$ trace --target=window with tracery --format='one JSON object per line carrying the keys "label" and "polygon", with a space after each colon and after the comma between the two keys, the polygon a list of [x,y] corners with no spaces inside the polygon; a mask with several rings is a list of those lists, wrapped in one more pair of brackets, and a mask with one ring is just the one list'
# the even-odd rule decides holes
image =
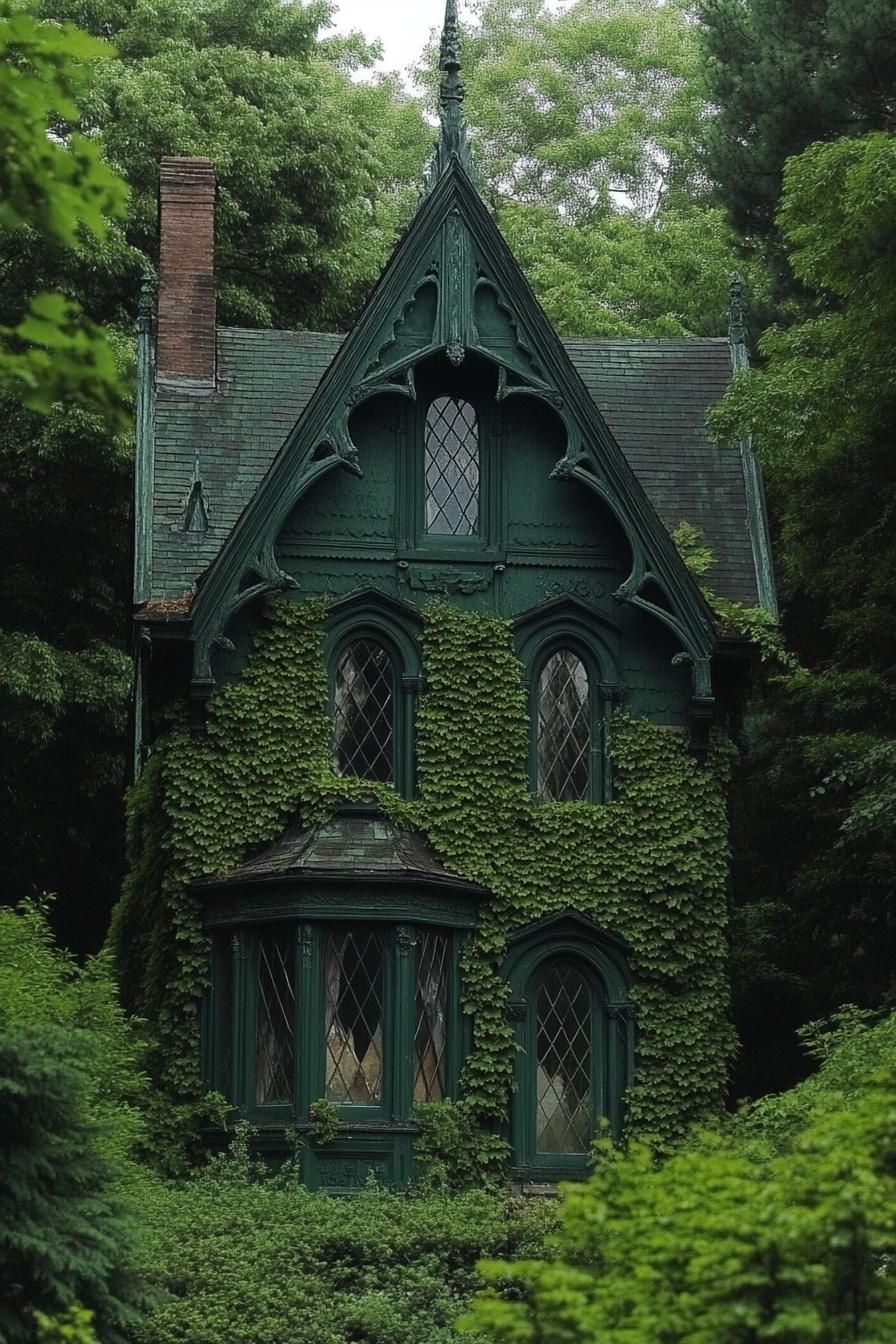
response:
{"label": "window with tracery", "polygon": [[547,1154],[585,1154],[589,1151],[594,1129],[592,1098],[592,994],[584,975],[571,961],[559,960],[552,963],[542,979],[537,999],[536,1022],[537,1075],[536,1082],[536,1152]]}
{"label": "window with tracery", "polygon": [[469,402],[453,397],[444,396],[433,399],[427,414],[424,440],[425,528],[426,534],[455,537],[469,537],[479,533],[480,458],[479,451],[479,426],[475,409]]}
{"label": "window with tracery", "polygon": [[211,1054],[209,1081],[264,1123],[307,1122],[308,1108],[321,1097],[350,1113],[351,1120],[378,1122],[401,1115],[408,1124],[414,1102],[443,1100],[451,1096],[460,1062],[457,933],[427,924],[401,924],[373,919],[339,923],[324,920],[249,928],[219,944],[213,972],[217,1007],[202,1027]]}
{"label": "window with tracery", "polygon": [[538,796],[547,801],[584,801],[591,796],[591,734],[592,712],[589,676],[584,663],[572,649],[564,648],[553,653],[541,667],[536,692],[536,767]]}
{"label": "window with tracery", "polygon": [[294,1073],[294,1024],[296,1001],[294,973],[294,945],[291,933],[288,929],[259,937],[257,948],[256,1018],[255,1033],[255,1101],[257,1105],[287,1104],[292,1101]]}
{"label": "window with tracery", "polygon": [[327,940],[325,963],[327,1007],[325,1096],[331,1102],[345,1104],[378,1105],[382,1098],[384,1053],[383,1032],[383,972],[384,950],[382,932],[373,929],[331,931]]}
{"label": "window with tracery", "polygon": [[384,646],[372,638],[360,638],[349,643],[342,651],[336,663],[334,682],[334,733],[333,766],[337,773],[388,783],[394,782],[395,671],[392,659]]}
{"label": "window with tracery", "polygon": [[446,1080],[446,1061],[448,1019],[449,940],[445,935],[434,931],[426,930],[417,934],[415,980],[414,1101],[440,1101],[447,1095]]}

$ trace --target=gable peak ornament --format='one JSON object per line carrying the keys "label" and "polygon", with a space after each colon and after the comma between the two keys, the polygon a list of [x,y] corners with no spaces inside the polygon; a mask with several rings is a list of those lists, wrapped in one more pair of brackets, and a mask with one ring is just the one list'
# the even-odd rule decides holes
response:
{"label": "gable peak ornament", "polygon": [[460,31],[456,0],[447,0],[440,47],[440,132],[435,156],[433,180],[437,180],[455,156],[469,172],[471,165],[466,123],[463,114],[465,87],[461,78]]}

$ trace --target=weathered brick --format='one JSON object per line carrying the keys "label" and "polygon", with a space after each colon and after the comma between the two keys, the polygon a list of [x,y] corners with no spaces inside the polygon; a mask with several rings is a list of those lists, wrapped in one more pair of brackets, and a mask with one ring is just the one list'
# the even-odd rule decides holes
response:
{"label": "weathered brick", "polygon": [[157,368],[160,376],[180,376],[212,382],[215,378],[216,322],[213,257],[214,241],[215,176],[209,159],[167,156],[161,160],[159,204],[160,216],[160,250],[157,341]]}

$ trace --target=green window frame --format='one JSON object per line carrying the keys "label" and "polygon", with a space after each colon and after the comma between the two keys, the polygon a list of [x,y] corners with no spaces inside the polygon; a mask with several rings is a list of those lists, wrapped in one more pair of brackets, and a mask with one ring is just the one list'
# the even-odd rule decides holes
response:
{"label": "green window frame", "polygon": [[[494,372],[470,357],[459,372],[446,362],[436,361],[417,371],[416,386],[417,398],[405,421],[403,468],[398,479],[398,514],[401,521],[399,560],[404,563],[452,560],[478,562],[502,559],[501,425],[499,408],[495,405]],[[427,434],[433,405],[444,399],[466,404],[475,415],[478,440],[478,504],[476,530],[468,535],[441,534],[427,529]]]}
{"label": "green window frame", "polygon": [[[623,691],[619,681],[619,626],[600,612],[575,599],[560,598],[551,600],[523,614],[514,621],[517,649],[524,671],[524,682],[529,702],[529,780],[533,795],[547,806],[564,801],[607,802],[612,798],[612,776],[608,749],[609,723],[613,707],[623,698]],[[581,664],[587,679],[587,784],[575,797],[561,798],[546,796],[539,770],[539,735],[542,718],[543,673],[558,655],[577,660]]]}
{"label": "green window frame", "polygon": [[328,708],[334,731],[334,756],[338,721],[336,688],[341,661],[352,648],[362,645],[380,647],[388,660],[392,679],[390,778],[386,781],[376,776],[354,775],[392,784],[401,797],[413,797],[416,780],[415,725],[417,700],[422,686],[422,660],[415,635],[420,623],[419,613],[408,604],[390,599],[375,590],[365,590],[333,605],[328,623],[325,654],[328,673]]}
{"label": "green window frame", "polygon": [[[604,1119],[615,1137],[621,1133],[625,1092],[631,1081],[634,1065],[634,1015],[629,999],[629,978],[624,950],[618,940],[600,930],[583,917],[568,912],[539,922],[518,934],[505,970],[511,991],[511,1015],[515,1023],[517,1049],[511,1121],[511,1138],[514,1168],[519,1178],[546,1181],[586,1175],[589,1169],[590,1142]],[[567,1000],[558,1013],[545,1004],[547,995],[566,979]],[[583,1115],[592,1129],[587,1144],[584,1140]],[[544,1142],[549,1129],[557,1136],[555,1141]],[[580,1075],[587,1062],[587,1082]],[[570,1140],[563,1152],[565,1135]]]}
{"label": "green window frame", "polygon": [[[415,1101],[455,1097],[466,1040],[460,1006],[459,955],[463,930],[429,923],[397,923],[383,919],[320,920],[280,921],[248,925],[214,937],[211,987],[204,1013],[204,1056],[207,1081],[258,1128],[309,1128],[309,1107],[324,1096],[331,1100],[347,1125],[409,1125]],[[353,1001],[345,982],[339,988],[351,1005],[339,1020],[342,1043],[338,1089],[327,1085],[334,1076],[334,1044],[328,1029],[334,1019],[333,946],[338,941],[381,951],[383,961],[376,967],[382,990],[378,1012],[367,1016],[365,1045],[359,1047],[357,1027],[364,1017],[364,1005]],[[286,1098],[281,1087],[261,1087],[272,1072],[263,1026],[266,1022],[266,953],[272,947],[288,948],[288,978],[295,990],[288,1027],[293,1060]],[[371,1039],[376,1032],[381,1056],[381,1084],[374,1095],[349,1097],[354,1068],[370,1071]],[[434,1005],[432,949],[440,944],[440,1004]],[[441,1086],[433,1086],[433,1068],[437,1063]],[[421,1012],[428,1012],[427,1026],[420,1028]],[[348,1051],[355,1063],[352,1070],[345,1066]]]}
{"label": "green window frame", "polygon": [[[543,802],[574,801],[603,802],[606,792],[603,766],[605,757],[604,726],[601,711],[598,670],[589,653],[576,641],[561,635],[543,645],[532,667],[530,690],[530,776],[533,792]],[[581,669],[585,680],[584,706],[580,702],[573,712],[586,739],[581,756],[575,763],[561,762],[557,742],[545,744],[542,737],[548,732],[570,744],[573,738],[572,727],[567,718],[562,724],[557,721],[564,711],[558,705],[551,714],[546,707],[552,684],[559,678],[551,675],[553,668],[560,666],[560,678],[568,675],[572,664]],[[545,768],[545,755],[556,761],[556,765]],[[577,755],[574,742],[570,755]],[[563,788],[564,781],[573,787]],[[559,781],[560,788],[552,787]]]}

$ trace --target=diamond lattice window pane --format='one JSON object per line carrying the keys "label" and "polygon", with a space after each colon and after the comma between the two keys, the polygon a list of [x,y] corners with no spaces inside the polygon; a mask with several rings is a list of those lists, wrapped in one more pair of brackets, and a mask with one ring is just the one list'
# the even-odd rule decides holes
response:
{"label": "diamond lattice window pane", "polygon": [[590,752],[590,696],[588,674],[582,661],[570,650],[560,650],[550,657],[541,671],[538,686],[537,759],[538,793],[542,799],[555,801],[582,801],[589,796]]}
{"label": "diamond lattice window pane", "polygon": [[583,1154],[589,1150],[593,1132],[591,1093],[591,1003],[589,989],[581,973],[568,962],[557,962],[542,980],[537,1009],[537,1076],[536,1115],[537,1151],[542,1153]]}
{"label": "diamond lattice window pane", "polygon": [[337,773],[390,783],[393,777],[394,670],[391,658],[382,645],[370,639],[359,639],[347,646],[338,659],[335,682],[334,743],[333,764]]}
{"label": "diamond lattice window pane", "polygon": [[287,1104],[293,1099],[295,993],[293,940],[290,933],[276,933],[262,936],[258,943],[257,972],[257,1001],[255,1047],[255,1099],[257,1104]]}
{"label": "diamond lattice window pane", "polygon": [[444,935],[428,931],[418,933],[416,960],[416,1005],[414,1101],[442,1100],[445,1095],[445,1059],[447,1032],[448,950],[448,939]]}
{"label": "diamond lattice window pane", "polygon": [[326,1033],[326,1098],[332,1102],[342,1104],[378,1104],[382,1097],[383,1058],[383,937],[378,931],[352,932],[333,931],[328,935],[326,959],[327,1024]]}
{"label": "diamond lattice window pane", "polygon": [[441,396],[431,403],[427,416],[425,438],[426,533],[455,536],[472,536],[478,531],[479,497],[479,438],[476,411],[467,401]]}

